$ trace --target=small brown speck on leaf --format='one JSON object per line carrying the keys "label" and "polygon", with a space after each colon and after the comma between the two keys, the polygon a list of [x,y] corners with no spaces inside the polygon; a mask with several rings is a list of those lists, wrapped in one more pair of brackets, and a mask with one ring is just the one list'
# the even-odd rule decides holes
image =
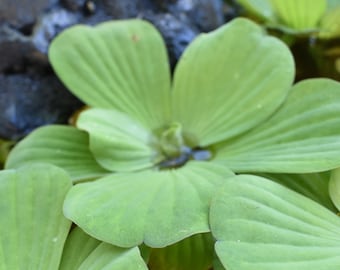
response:
{"label": "small brown speck on leaf", "polygon": [[139,36],[135,34],[134,33],[131,37],[132,41],[136,43],[140,40]]}

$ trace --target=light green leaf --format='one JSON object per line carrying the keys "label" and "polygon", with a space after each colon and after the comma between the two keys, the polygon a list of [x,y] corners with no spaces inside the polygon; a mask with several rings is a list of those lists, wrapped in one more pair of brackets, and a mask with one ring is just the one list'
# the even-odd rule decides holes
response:
{"label": "light green leaf", "polygon": [[64,217],[62,211],[62,205],[66,194],[71,186],[71,182],[67,174],[62,170],[51,165],[36,165],[38,164],[24,167],[17,170],[6,170],[0,172],[0,244],[0,269],[23,269],[46,270],[57,270],[59,265],[64,243],[71,225],[71,222]]}
{"label": "light green leaf", "polygon": [[300,174],[260,174],[260,176],[270,179],[291,189],[313,200],[326,207],[333,212],[337,212],[337,211],[330,197],[329,192],[329,188],[330,172],[327,171],[322,173]]}
{"label": "light green leaf", "polygon": [[80,266],[83,262],[98,246],[101,242],[85,233],[78,227],[75,227],[71,232],[67,238],[63,251],[63,253],[60,265],[59,270],[78,270]]}
{"label": "light green leaf", "polygon": [[81,270],[124,270],[146,270],[148,269],[146,265],[139,252],[138,247],[136,247],[129,249],[124,249],[110,245],[106,243],[101,243],[89,256],[81,265],[78,269]]}
{"label": "light green leaf", "polygon": [[198,270],[205,270],[209,269],[212,265],[214,251],[213,244],[214,246],[214,241],[210,233],[206,233],[204,234],[199,234],[192,236],[174,244],[164,248],[158,249],[152,249],[149,262],[149,268],[152,270],[187,270],[191,269]]}
{"label": "light green leaf", "polygon": [[333,270],[338,270],[340,265],[340,218],[317,203],[276,183],[260,177],[244,175],[228,178],[225,185],[212,201],[210,214],[211,230],[217,241],[215,249],[224,266],[229,270],[318,270],[322,269]]}
{"label": "light green leaf", "polygon": [[63,32],[52,42],[49,52],[50,60],[54,69],[59,77],[72,92],[90,106],[102,108],[115,109],[126,113],[148,127],[153,129],[161,126],[169,116],[170,78],[169,64],[164,43],[160,35],[150,23],[139,20],[126,20],[105,22],[93,27],[79,25],[69,28]]}
{"label": "light green leaf", "polygon": [[320,24],[320,28],[319,37],[326,39],[340,37],[340,19],[339,21],[340,15],[340,0],[339,2],[339,6],[335,7],[335,8],[328,11],[323,18]]}
{"label": "light green leaf", "polygon": [[237,0],[238,3],[248,12],[252,15],[253,15],[263,20],[275,21],[275,15],[270,0]]}
{"label": "light green leaf", "polygon": [[89,133],[90,141],[90,148],[95,158],[101,166],[112,171],[129,171],[143,169],[151,166],[160,161],[156,149],[152,147],[156,145],[156,140],[151,133],[144,128],[137,122],[132,119],[127,115],[114,110],[102,109],[90,109],[80,114],[76,125],[81,129],[85,130]]}
{"label": "light green leaf", "polygon": [[197,137],[200,146],[206,146],[235,136],[257,125],[271,115],[284,100],[292,83],[294,75],[294,63],[290,51],[280,40],[265,35],[260,27],[248,20],[239,18],[208,34],[202,34],[187,48],[177,66],[174,77],[174,99],[173,105],[174,121],[182,124],[185,133]]}
{"label": "light green leaf", "polygon": [[340,117],[340,83],[327,79],[310,79],[299,83],[294,86],[289,96],[285,102],[271,118],[251,131],[240,137],[225,143],[225,145],[217,148],[217,155],[216,160],[220,161],[232,170],[237,172],[309,173],[329,170],[340,166],[340,139],[339,135]]}
{"label": "light green leaf", "polygon": [[286,1],[278,0],[270,0],[277,16],[281,21],[284,26],[290,27],[296,30],[311,30],[316,28],[321,18],[324,14],[326,10],[327,6],[327,0],[312,0],[314,1],[306,0],[284,0]]}
{"label": "light green leaf", "polygon": [[5,169],[16,168],[24,165],[38,162],[41,163],[50,163],[66,170],[74,182],[86,180],[102,176],[109,173],[96,162],[89,150],[89,140],[88,136],[85,132],[78,130],[74,127],[57,125],[52,125],[50,126],[42,127],[37,129],[31,133],[24,139],[18,143],[10,153],[5,164]]}
{"label": "light green leaf", "polygon": [[89,234],[98,239],[122,247],[132,247],[140,244],[144,241],[149,247],[163,247],[179,241],[194,234],[209,231],[208,216],[208,210],[212,194],[218,186],[222,184],[225,178],[233,174],[223,166],[209,162],[191,161],[182,168],[163,171],[153,171],[149,170],[136,173],[126,173],[114,174],[90,183],[84,183],[74,186],[68,194],[64,206],[64,214]]}
{"label": "light green leaf", "polygon": [[329,184],[329,190],[330,196],[333,202],[339,211],[340,211],[340,168],[339,168],[332,171],[331,178]]}

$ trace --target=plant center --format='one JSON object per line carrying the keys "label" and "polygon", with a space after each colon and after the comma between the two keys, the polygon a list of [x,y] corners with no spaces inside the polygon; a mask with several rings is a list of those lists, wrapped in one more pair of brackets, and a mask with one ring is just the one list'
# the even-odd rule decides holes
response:
{"label": "plant center", "polygon": [[173,168],[177,168],[182,166],[190,160],[209,160],[212,156],[211,150],[200,148],[197,142],[192,136],[185,135],[182,129],[181,124],[177,123],[171,123],[160,135],[160,150],[165,159],[159,163],[159,168],[162,169]]}

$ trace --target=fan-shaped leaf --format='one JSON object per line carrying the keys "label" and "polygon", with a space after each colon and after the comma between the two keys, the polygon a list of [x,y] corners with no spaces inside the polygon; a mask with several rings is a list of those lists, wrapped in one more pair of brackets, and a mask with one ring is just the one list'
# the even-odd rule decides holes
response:
{"label": "fan-shaped leaf", "polygon": [[223,183],[224,179],[233,174],[223,166],[208,162],[198,162],[193,161],[176,170],[160,171],[144,171],[137,173],[122,173],[109,176],[90,183],[85,183],[74,186],[68,194],[64,206],[64,214],[72,220],[86,232],[98,239],[122,247],[130,247],[138,245],[144,241],[150,247],[163,247],[179,241],[194,234],[209,231],[208,218],[208,209],[211,197],[216,188]]}
{"label": "fan-shaped leaf", "polygon": [[339,211],[340,211],[340,168],[337,169],[332,171],[331,178],[329,184],[329,190],[330,196],[333,202]]}
{"label": "fan-shaped leaf", "polygon": [[64,217],[62,211],[62,205],[66,194],[71,186],[71,182],[67,174],[62,170],[51,165],[30,165],[16,170],[6,170],[0,172],[0,210],[1,214],[0,219],[0,269],[23,269],[46,270],[57,270],[60,262],[63,246],[69,230],[71,222]]}
{"label": "fan-shaped leaf", "polygon": [[340,269],[340,221],[339,217],[315,202],[276,183],[260,177],[245,175],[226,178],[226,184],[213,200],[210,215],[212,233],[217,240],[215,247],[217,253],[227,270],[287,270],[317,270],[321,269],[334,270]]}

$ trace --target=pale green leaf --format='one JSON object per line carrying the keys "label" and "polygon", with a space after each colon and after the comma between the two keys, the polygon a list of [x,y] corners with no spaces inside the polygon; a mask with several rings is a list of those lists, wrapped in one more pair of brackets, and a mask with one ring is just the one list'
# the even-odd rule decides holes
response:
{"label": "pale green leaf", "polygon": [[72,92],[90,106],[102,108],[112,108],[126,113],[152,129],[160,127],[169,116],[170,78],[169,64],[164,43],[160,35],[150,23],[139,20],[126,20],[105,22],[93,27],[79,25],[69,28],[63,32],[52,42],[49,52],[50,61],[58,76]]}
{"label": "pale green leaf", "polygon": [[270,119],[244,135],[232,140],[217,148],[216,160],[220,161],[232,170],[237,172],[309,173],[329,170],[340,166],[340,139],[339,135],[340,117],[340,83],[327,79],[309,79],[295,85],[286,101]]}
{"label": "pale green leaf", "polygon": [[331,178],[329,184],[329,190],[330,196],[333,202],[339,211],[340,211],[340,168],[339,168],[332,171]]}
{"label": "pale green leaf", "polygon": [[59,265],[60,260],[64,243],[72,223],[63,216],[62,209],[63,202],[66,194],[71,187],[71,182],[67,174],[59,168],[49,165],[35,165],[29,165],[16,170],[5,170],[0,172],[0,255],[0,269],[8,270],[12,269],[57,270]]}
{"label": "pale green leaf", "polygon": [[67,238],[63,251],[63,253],[60,265],[59,270],[78,270],[80,266],[83,262],[98,246],[101,242],[85,233],[78,227],[75,227],[71,232]]}
{"label": "pale green leaf", "polygon": [[272,7],[271,2],[270,0],[237,0],[238,3],[248,12],[252,15],[253,15],[263,20],[275,21],[275,14]]}
{"label": "pale green leaf", "polygon": [[157,152],[155,148],[156,140],[151,133],[127,115],[114,110],[96,108],[87,110],[80,114],[76,125],[81,129],[85,130],[89,133],[90,141],[90,149],[98,163],[105,168],[112,171],[129,171],[143,169],[151,166],[160,161],[159,156],[157,160]]}
{"label": "pale green leaf", "polygon": [[265,35],[260,27],[248,20],[239,18],[208,34],[203,34],[191,43],[184,53],[177,66],[174,77],[173,107],[174,121],[182,124],[185,133],[197,137],[200,146],[206,146],[232,137],[248,130],[261,122],[274,112],[283,101],[291,86],[294,75],[294,63],[289,49],[279,40]]}
{"label": "pale green leaf", "polygon": [[330,197],[329,193],[329,189],[330,171],[321,173],[299,174],[260,174],[260,176],[270,179],[287,187],[313,200],[326,207],[333,212],[337,212],[337,211]]}
{"label": "pale green leaf", "polygon": [[340,4],[339,2],[339,6],[335,7],[335,8],[328,11],[323,18],[320,24],[320,28],[319,37],[327,39],[332,38],[340,37]]}
{"label": "pale green leaf", "polygon": [[106,243],[101,243],[78,268],[80,270],[142,270],[146,270],[148,269],[144,261],[139,252],[138,247],[136,247],[129,249],[125,249],[113,246]]}
{"label": "pale green leaf", "polygon": [[98,239],[122,247],[132,247],[140,244],[144,241],[149,247],[163,247],[179,241],[194,234],[209,231],[208,216],[208,210],[211,197],[216,188],[222,184],[225,178],[232,175],[231,171],[220,165],[208,162],[191,161],[182,168],[163,171],[155,171],[149,170],[136,173],[117,173],[90,183],[82,183],[73,187],[65,200],[64,209],[64,214],[89,234]]}
{"label": "pale green leaf", "polygon": [[205,270],[209,269],[212,265],[213,258],[214,252],[214,241],[210,233],[203,234],[199,234],[192,236],[174,244],[164,248],[158,249],[152,249],[148,265],[151,270],[167,270],[171,269],[176,270],[187,270],[191,269],[198,270]]}
{"label": "pale green leaf", "polygon": [[270,0],[277,16],[280,20],[283,26],[289,27],[295,30],[309,30],[316,29],[319,22],[321,18],[324,14],[326,10],[327,6],[327,0],[284,0],[286,1],[278,0]]}
{"label": "pale green leaf", "polygon": [[16,145],[9,155],[4,168],[17,168],[24,165],[38,162],[41,163],[50,163],[62,168],[68,172],[71,178],[74,182],[95,178],[109,173],[96,162],[89,150],[89,139],[87,133],[68,126],[51,125],[51,126],[42,127],[35,130]]}
{"label": "pale green leaf", "polygon": [[211,229],[214,236],[217,240],[215,249],[224,266],[229,270],[318,270],[322,269],[333,270],[338,270],[340,265],[340,218],[317,203],[274,182],[257,176],[243,175],[225,179],[226,183],[218,194],[213,198],[210,215]]}

